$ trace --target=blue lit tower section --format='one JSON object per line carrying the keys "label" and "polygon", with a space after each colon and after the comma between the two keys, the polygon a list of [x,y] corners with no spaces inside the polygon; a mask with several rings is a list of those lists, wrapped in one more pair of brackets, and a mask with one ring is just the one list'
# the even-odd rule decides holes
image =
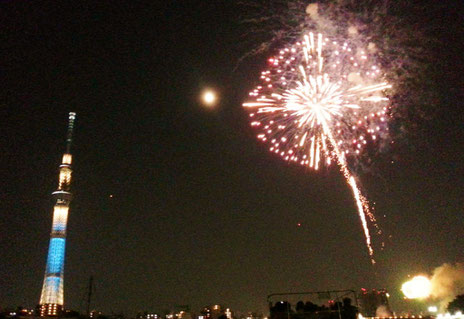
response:
{"label": "blue lit tower section", "polygon": [[51,234],[44,280],[40,301],[40,312],[41,316],[58,316],[62,312],[64,300],[63,289],[63,278],[65,254],[66,234],[66,230],[69,208],[72,197],[70,192],[70,188],[72,169],[71,171],[72,156],[70,151],[75,117],[76,113],[69,113],[69,123],[66,141],[66,151],[63,156],[59,171],[59,180],[58,189],[52,194],[56,202],[54,208]]}

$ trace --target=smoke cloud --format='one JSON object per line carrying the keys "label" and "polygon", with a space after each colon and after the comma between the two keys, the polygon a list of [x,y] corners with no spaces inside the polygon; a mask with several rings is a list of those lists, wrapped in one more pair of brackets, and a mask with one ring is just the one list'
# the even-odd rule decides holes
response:
{"label": "smoke cloud", "polygon": [[306,9],[306,13],[312,18],[315,20],[317,20],[319,18],[318,9],[318,4],[316,3],[312,3],[308,5]]}
{"label": "smoke cloud", "polygon": [[383,306],[379,306],[376,310],[376,317],[382,317],[384,318],[392,316],[392,312],[388,309],[388,307],[381,305]]}
{"label": "smoke cloud", "polygon": [[431,279],[432,288],[431,297],[439,301],[440,307],[440,311],[445,311],[449,302],[453,300],[456,296],[464,293],[464,263],[456,263],[455,265],[446,263],[434,269]]}

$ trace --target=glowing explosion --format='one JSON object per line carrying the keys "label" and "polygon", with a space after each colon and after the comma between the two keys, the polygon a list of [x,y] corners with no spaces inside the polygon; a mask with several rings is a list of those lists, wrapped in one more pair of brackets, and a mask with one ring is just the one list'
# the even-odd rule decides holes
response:
{"label": "glowing explosion", "polygon": [[431,284],[430,280],[426,277],[422,276],[415,276],[412,280],[408,281],[403,284],[401,289],[405,296],[409,299],[426,298],[430,295],[431,291]]}
{"label": "glowing explosion", "polygon": [[383,75],[378,66],[370,63],[367,53],[360,48],[350,46],[346,43],[339,43],[318,33],[317,38],[310,32],[303,41],[282,50],[275,56],[269,59],[270,69],[261,73],[262,84],[248,94],[255,99],[242,105],[250,110],[251,125],[259,129],[258,139],[270,143],[270,151],[278,154],[288,161],[298,163],[316,170],[325,162],[328,166],[333,160],[337,163],[351,188],[355,199],[366,239],[366,244],[373,263],[373,251],[366,219],[366,214],[374,224],[376,219],[371,212],[367,201],[362,195],[347,165],[347,156],[359,154],[368,144],[375,143],[382,132],[386,117],[388,99],[382,95],[382,90],[392,87],[380,79]]}

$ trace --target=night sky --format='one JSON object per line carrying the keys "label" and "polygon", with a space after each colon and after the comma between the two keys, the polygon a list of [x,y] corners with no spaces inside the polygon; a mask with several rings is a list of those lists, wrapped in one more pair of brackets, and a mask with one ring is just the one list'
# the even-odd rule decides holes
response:
{"label": "night sky", "polygon": [[[266,295],[274,292],[387,287],[395,300],[400,299],[400,283],[418,272],[429,273],[440,264],[463,261],[464,147],[462,76],[462,33],[455,33],[463,18],[456,1],[442,1],[444,9],[438,14],[430,12],[443,40],[443,71],[437,78],[436,114],[428,121],[421,121],[420,130],[411,138],[405,131],[400,147],[380,156],[382,162],[360,175],[364,191],[373,204],[385,237],[373,236],[379,264],[371,266],[353,199],[344,179],[335,166],[315,172],[282,161],[257,140],[241,105],[256,82],[265,58],[260,56],[249,58],[234,71],[238,59],[249,50],[245,27],[239,23],[243,8],[230,1],[125,1],[8,1],[2,3],[1,60],[0,155],[0,307],[38,304],[43,279],[54,203],[50,195],[57,188],[58,168],[64,148],[68,112],[76,112],[72,190],[75,195],[69,215],[65,273],[65,307],[84,311],[83,299],[89,277],[93,274],[95,284],[94,307],[107,312],[162,311],[176,305],[190,305],[194,311],[207,304],[219,303],[241,311],[266,311]],[[197,100],[203,88],[212,87],[220,93],[220,101],[214,109],[206,109]],[[386,250],[377,249],[385,238]]]}

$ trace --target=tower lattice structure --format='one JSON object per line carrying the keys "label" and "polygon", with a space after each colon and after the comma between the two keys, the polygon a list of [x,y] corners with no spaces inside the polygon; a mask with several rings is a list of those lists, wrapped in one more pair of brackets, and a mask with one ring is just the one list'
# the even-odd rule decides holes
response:
{"label": "tower lattice structure", "polygon": [[44,279],[40,300],[40,316],[59,316],[63,310],[64,298],[64,271],[66,232],[69,207],[72,197],[70,190],[71,178],[72,171],[71,166],[72,160],[71,147],[73,131],[76,114],[72,112],[69,115],[69,122],[66,140],[66,151],[63,155],[61,164],[59,168],[59,178],[58,189],[52,193],[55,201],[51,234]]}

